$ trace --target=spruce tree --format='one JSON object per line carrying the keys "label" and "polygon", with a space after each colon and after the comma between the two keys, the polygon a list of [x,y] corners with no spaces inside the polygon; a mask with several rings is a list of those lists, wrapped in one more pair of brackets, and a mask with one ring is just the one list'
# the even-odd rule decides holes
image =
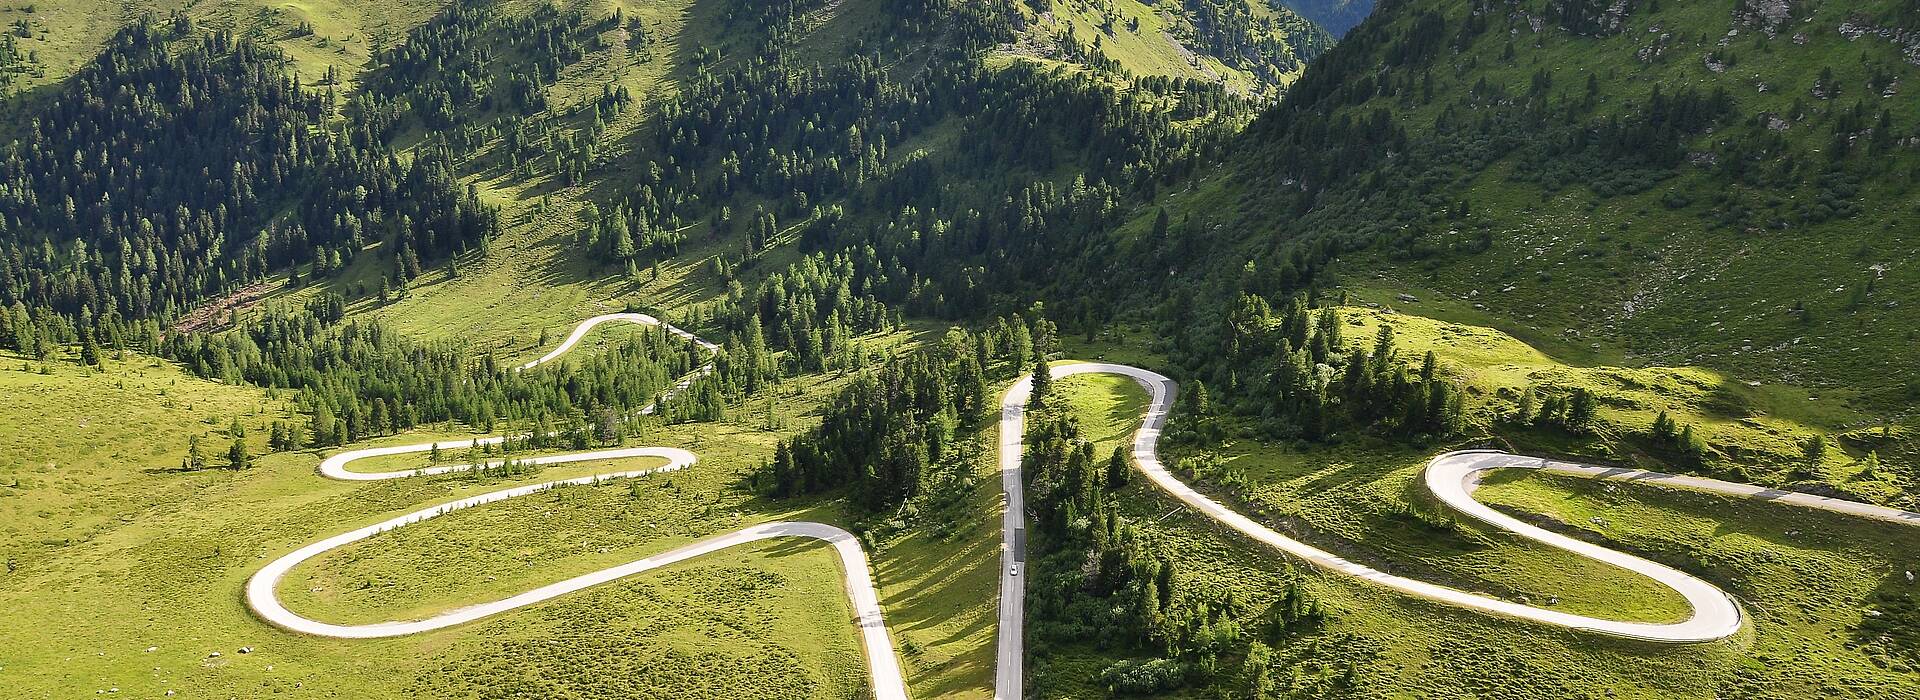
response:
{"label": "spruce tree", "polygon": [[90,330],[82,329],[80,333],[81,341],[81,360],[83,365],[91,367],[103,366],[98,347]]}
{"label": "spruce tree", "polygon": [[1030,409],[1036,411],[1044,410],[1050,405],[1053,389],[1053,378],[1049,365],[1044,357],[1035,357],[1032,372],[1032,389],[1030,394],[1029,405]]}
{"label": "spruce tree", "polygon": [[1687,454],[1696,458],[1704,454],[1705,446],[1697,436],[1693,426],[1689,424],[1682,427],[1677,439],[1680,449]]}
{"label": "spruce tree", "polygon": [[198,435],[189,437],[189,450],[182,467],[189,470],[205,469],[207,460]]}
{"label": "spruce tree", "polygon": [[229,467],[236,470],[251,468],[252,460],[247,443],[241,438],[234,438],[227,455]]}
{"label": "spruce tree", "polygon": [[1106,485],[1108,489],[1118,489],[1123,488],[1127,485],[1130,478],[1129,460],[1125,446],[1115,447],[1106,465]]}
{"label": "spruce tree", "polygon": [[1566,425],[1569,429],[1577,433],[1584,433],[1590,428],[1596,417],[1597,410],[1595,398],[1591,392],[1584,388],[1576,388],[1573,393],[1571,401],[1567,410]]}
{"label": "spruce tree", "polygon": [[1828,445],[1824,434],[1815,434],[1802,442],[1803,454],[1807,472],[1815,478],[1826,478],[1826,471],[1824,465],[1828,451]]}
{"label": "spruce tree", "polygon": [[1662,410],[1653,421],[1650,432],[1653,440],[1662,445],[1670,445],[1674,443],[1677,437],[1676,424],[1666,411]]}

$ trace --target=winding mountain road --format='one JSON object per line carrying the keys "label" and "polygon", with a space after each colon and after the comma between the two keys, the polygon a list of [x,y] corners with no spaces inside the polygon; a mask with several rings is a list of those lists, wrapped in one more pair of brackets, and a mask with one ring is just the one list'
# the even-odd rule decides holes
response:
{"label": "winding mountain road", "polygon": [[[1215,522],[1318,567],[1421,599],[1529,622],[1649,642],[1696,643],[1725,639],[1742,627],[1742,611],[1730,596],[1712,584],[1674,568],[1530,525],[1472,499],[1481,474],[1498,469],[1532,469],[1579,477],[1654,484],[1750,498],[1909,525],[1920,525],[1920,513],[1698,477],[1584,465],[1492,451],[1454,451],[1433,458],[1423,472],[1423,483],[1441,502],[1465,515],[1518,536],[1646,576],[1680,594],[1692,608],[1688,619],[1670,624],[1611,620],[1539,608],[1387,573],[1293,539],[1232,510],[1180,481],[1160,462],[1157,447],[1176,393],[1176,384],[1164,375],[1123,364],[1077,363],[1052,367],[1056,379],[1090,373],[1130,377],[1150,393],[1150,403],[1131,445],[1134,464],[1157,487]],[[425,619],[340,626],[310,619],[287,610],[277,597],[277,584],[298,564],[341,546],[462,509],[535,493],[557,486],[639,476],[687,468],[698,460],[692,452],[669,447],[637,447],[528,458],[523,462],[541,464],[642,457],[666,459],[667,465],[514,487],[425,508],[306,545],[269,563],[246,583],[247,604],[266,621],[294,632],[341,638],[372,638],[413,634],[466,623],[741,544],[779,537],[813,538],[830,543],[842,562],[846,588],[856,613],[875,699],[906,700],[906,687],[860,541],[842,528],[815,522],[771,522],[708,538],[664,553],[550,584],[497,601],[465,607]],[[1009,700],[1024,698],[1025,515],[1021,444],[1033,379],[1024,377],[1002,396],[998,459],[1005,493],[994,697]],[[364,481],[463,471],[476,465],[450,465],[403,471],[353,472],[346,465],[365,458],[471,446],[472,439],[346,451],[323,460],[318,470],[327,478]],[[555,350],[519,368],[525,371],[561,357],[597,325],[614,321],[660,326],[713,352],[718,347],[646,314],[608,314],[585,320]],[[713,368],[709,363],[675,384],[662,397],[681,391]],[[482,438],[479,444],[498,444],[502,437]]]}
{"label": "winding mountain road", "polygon": [[[1497,469],[1534,469],[1580,477],[1656,484],[1756,499],[1903,524],[1920,525],[1920,513],[1698,477],[1575,464],[1492,451],[1460,451],[1438,455],[1423,472],[1424,485],[1442,502],[1468,516],[1525,538],[1644,575],[1684,596],[1693,611],[1685,621],[1666,624],[1617,621],[1538,608],[1392,574],[1339,556],[1284,535],[1217,502],[1176,478],[1161,462],[1156,449],[1176,393],[1176,384],[1164,375],[1131,366],[1102,363],[1076,363],[1052,367],[1055,379],[1082,374],[1113,374],[1131,378],[1148,390],[1151,399],[1142,424],[1134,436],[1131,453],[1135,465],[1156,487],[1209,518],[1248,537],[1319,567],[1424,600],[1536,623],[1637,640],[1666,643],[1699,643],[1724,639],[1739,631],[1743,614],[1731,597],[1714,585],[1677,569],[1523,523],[1471,498],[1480,474]],[[1023,695],[1022,640],[1024,542],[1025,512],[1020,454],[1025,408],[1032,391],[1031,377],[1020,380],[1004,395],[1001,405],[1000,464],[1008,507],[1004,516],[1002,594],[995,697],[1013,700]]]}
{"label": "winding mountain road", "polygon": [[[458,510],[537,493],[559,486],[592,484],[611,479],[632,478],[688,468],[698,457],[687,450],[667,447],[635,447],[526,458],[518,461],[531,465],[646,457],[666,459],[667,465],[649,469],[621,471],[508,488],[432,506],[320,540],[275,559],[248,579],[244,596],[251,609],[267,622],[291,631],[325,637],[365,639],[409,635],[467,623],[735,546],[778,537],[812,538],[830,544],[841,561],[845,588],[854,610],[869,670],[872,697],[878,700],[907,700],[908,695],[896,652],[884,620],[868,560],[858,538],[840,527],[818,522],[768,522],[704,539],[667,552],[568,579],[495,601],[464,607],[424,619],[341,626],[311,619],[288,610],[278,597],[278,584],[296,565],[329,551],[396,528],[416,524]],[[346,469],[350,462],[374,457],[468,447],[476,440],[457,440],[346,451],[324,459],[319,468],[321,475],[338,480],[367,481],[472,470],[475,464],[449,465],[402,471],[356,472]],[[584,321],[553,351],[518,368],[523,371],[560,358],[598,325],[612,321],[657,326],[713,352],[719,347],[646,314],[604,314]],[[683,390],[714,369],[710,362],[676,383],[664,393],[662,399]],[[477,440],[482,445],[499,444],[505,438],[497,436]],[[641,413],[652,413],[658,401],[645,405]]]}

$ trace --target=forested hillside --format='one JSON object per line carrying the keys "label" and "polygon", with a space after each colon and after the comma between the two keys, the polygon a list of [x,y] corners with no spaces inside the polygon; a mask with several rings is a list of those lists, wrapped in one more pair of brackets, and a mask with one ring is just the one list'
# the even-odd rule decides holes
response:
{"label": "forested hillside", "polygon": [[335,86],[312,89],[284,72],[286,58],[276,50],[222,33],[198,34],[183,16],[164,23],[141,21],[118,34],[107,51],[32,118],[30,136],[9,145],[3,171],[8,185],[0,203],[0,300],[10,311],[0,343],[44,358],[48,343],[120,339],[122,322],[174,318],[199,301],[255,282],[291,265],[312,262],[314,275],[340,268],[373,244],[384,244],[399,279],[499,232],[498,214],[458,182],[446,154],[423,150],[404,162],[378,137],[373,108],[350,111],[351,117],[335,121]]}
{"label": "forested hillside", "polygon": [[[1915,357],[1913,248],[1914,184],[1920,173],[1920,113],[1905,93],[1919,72],[1912,3],[1603,2],[1389,2],[1305,74],[1282,104],[1262,115],[1236,143],[1229,170],[1169,206],[1182,267],[1223,256],[1253,259],[1238,281],[1217,278],[1207,297],[1224,310],[1240,290],[1271,296],[1344,282],[1435,292],[1507,319],[1521,336],[1645,361],[1694,362],[1792,381],[1857,387],[1886,402],[1907,400]],[[1148,238],[1149,215],[1131,229]]]}
{"label": "forested hillside", "polygon": [[[1037,9],[1020,3],[911,2],[875,7],[806,2],[771,6],[721,4],[714,19],[726,42],[697,48],[683,44],[696,27],[668,24],[656,8],[461,5],[376,43],[364,75],[301,57],[320,27],[266,11],[236,21],[232,15],[139,15],[42,105],[22,114],[29,127],[9,148],[10,212],[0,246],[0,306],[13,307],[1,343],[36,355],[35,338],[64,342],[110,333],[104,324],[152,318],[168,324],[204,299],[259,296],[249,285],[273,275],[323,279],[353,267],[348,298],[372,297],[380,285],[398,290],[451,254],[481,247],[504,228],[497,205],[483,203],[477,177],[510,191],[558,187],[579,209],[583,253],[631,276],[689,244],[740,242],[716,267],[733,278],[780,238],[855,253],[863,243],[890,265],[939,254],[946,270],[954,248],[980,260],[1001,238],[1041,241],[1040,229],[1075,230],[1043,245],[1063,259],[1114,219],[1120,202],[1194,166],[1326,45],[1325,35],[1286,11],[1228,2],[1164,9],[1171,24],[1148,45],[1120,47],[1039,28]],[[949,317],[982,305],[980,279],[915,281],[888,300]],[[549,103],[557,82],[605,62],[617,75],[599,91]],[[961,230],[953,243],[905,240],[897,232]],[[1160,70],[1167,56],[1207,57],[1200,70]],[[1028,38],[1041,35],[1065,50],[1026,51]],[[637,73],[667,77],[673,87],[626,78]],[[380,262],[355,265],[359,255],[378,246]],[[1060,11],[1107,12],[1115,8],[1073,4]],[[636,92],[661,91],[635,112]],[[1080,214],[1035,218],[1034,208]],[[63,19],[66,8],[22,25]]]}
{"label": "forested hillside", "polygon": [[[1622,571],[1564,558],[1440,512],[1414,485],[1433,452],[1476,445],[1656,467],[1911,508],[1920,490],[1912,406],[1920,399],[1920,102],[1920,0],[1125,0],[579,0],[123,3],[59,0],[0,8],[0,346],[13,384],[96,391],[131,362],[162,369],[135,383],[187,445],[142,478],[208,479],[202,438],[231,442],[232,493],[194,494],[190,512],[242,512],[299,536],[490,482],[532,478],[539,465],[507,462],[420,486],[301,492],[319,457],[398,440],[501,438],[512,454],[618,446],[635,437],[715,456],[692,475],[554,493],[520,520],[435,535],[434,558],[394,560],[388,536],[291,593],[316,606],[446,591],[508,593],[542,562],[581,572],[653,546],[799,516],[847,526],[870,553],[915,697],[976,697],[993,675],[991,588],[1001,575],[995,397],[1020,376],[1036,377],[1022,444],[1030,522],[1028,690],[1046,697],[1639,696],[1868,697],[1910,681],[1920,648],[1906,535],[1864,526],[1834,546],[1797,539],[1801,520],[1740,513],[1733,525],[1671,517],[1671,492],[1612,526],[1628,497],[1515,480],[1488,484],[1507,510],[1710,577],[1754,610],[1753,634],[1715,645],[1654,651],[1393,597],[1240,541],[1138,478],[1125,445],[1146,406],[1132,380],[1055,382],[1052,361],[1071,356],[1152,367],[1179,386],[1164,439],[1171,472],[1265,524],[1383,569],[1526,603],[1666,620],[1671,602]],[[513,652],[433,636],[394,678],[368,673],[324,690],[472,687],[478,697],[509,666],[549,696],[624,697],[651,683],[694,697],[773,686],[792,697],[844,697],[851,667],[821,673],[773,642],[750,661],[792,672],[771,681],[695,654],[603,673],[607,646],[547,644],[548,628],[514,628],[533,642]],[[238,582],[266,551],[257,524],[213,518],[151,557],[180,580]],[[762,563],[693,580],[731,638],[782,634],[741,600],[787,586]],[[656,329],[584,342],[580,357],[521,367],[582,318],[614,312],[667,319],[715,346]],[[0,594],[42,602],[50,581],[110,579],[60,557],[71,540],[44,539]],[[187,688],[303,690],[265,663]],[[36,454],[7,462],[41,498],[61,459]],[[249,658],[372,664],[332,646]],[[221,588],[222,634],[260,626]],[[193,384],[251,391],[245,405],[195,402]],[[72,507],[109,533],[148,517]],[[398,453],[376,470],[446,466],[436,446],[424,463]],[[557,629],[610,634],[599,612]],[[675,636],[616,629],[627,649]],[[811,611],[844,632],[840,608]]]}
{"label": "forested hillside", "polygon": [[[1183,400],[1165,437],[1192,452],[1187,473],[1221,493],[1311,520],[1298,503],[1329,483],[1376,493],[1324,497],[1326,507],[1369,513],[1332,527],[1367,532],[1361,546],[1406,537],[1406,552],[1441,546],[1450,523],[1403,501],[1385,467],[1348,467],[1471,440],[1525,450],[1590,453],[1882,502],[1912,503],[1909,433],[1896,426],[1915,399],[1912,276],[1904,219],[1912,216],[1920,117],[1898,94],[1916,73],[1906,3],[1866,8],[1805,8],[1773,18],[1776,5],[1390,2],[1316,63],[1244,131],[1205,147],[1198,166],[1159,169],[1151,184],[1115,188],[1110,218],[1044,206],[1027,209],[1022,221],[1084,222],[995,238],[979,271],[940,269],[931,260],[980,260],[964,248],[906,262],[955,299],[968,299],[947,281],[964,275],[1044,298],[1062,333],[1096,338],[1116,324],[1142,323],[1183,380]],[[1133,500],[1075,425],[1041,422],[1030,431],[1027,466],[1041,547],[1033,570],[1047,598],[1028,611],[1066,670],[1044,682],[1057,691],[1094,669],[1106,691],[1153,693],[1186,686],[1265,695],[1276,685],[1254,658],[1291,654],[1281,696],[1339,696],[1368,683],[1392,688],[1452,682],[1342,671],[1390,642],[1352,646],[1320,659],[1318,629],[1351,630],[1352,619],[1324,624],[1309,595],[1242,605],[1213,591],[1180,591],[1178,616],[1158,609],[1170,594],[1155,538],[1187,539],[1153,526],[1157,502]],[[938,506],[907,485],[942,448],[907,430],[846,431],[864,411],[883,404],[873,391],[843,395],[821,435],[797,442],[768,471],[778,493],[844,488],[886,529]],[[1347,338],[1359,303],[1483,320],[1575,360],[1610,366],[1516,372],[1513,358],[1403,351],[1391,320]],[[1822,674],[1786,669],[1648,681],[1662,692],[1806,687]],[[1817,402],[1830,389],[1840,419],[1760,398],[1774,382],[1818,387],[1794,398]],[[1739,373],[1698,400],[1658,376],[1693,376],[1688,363]],[[1309,489],[1272,501],[1272,480],[1301,461],[1360,477],[1308,472]],[[1764,433],[1784,415],[1843,432],[1849,451],[1836,455],[1819,428]],[[882,473],[836,472],[834,455],[885,455]],[[1467,329],[1443,323],[1440,331],[1417,331],[1418,347],[1451,347]],[[1879,672],[1840,651],[1824,672],[1865,679]],[[963,387],[980,371],[950,356],[930,361]],[[881,251],[889,240],[940,240],[912,227],[869,234]],[[908,311],[967,317],[975,306],[928,307],[923,293]],[[1553,666],[1508,648],[1501,658]],[[1523,373],[1516,385],[1488,381]]]}

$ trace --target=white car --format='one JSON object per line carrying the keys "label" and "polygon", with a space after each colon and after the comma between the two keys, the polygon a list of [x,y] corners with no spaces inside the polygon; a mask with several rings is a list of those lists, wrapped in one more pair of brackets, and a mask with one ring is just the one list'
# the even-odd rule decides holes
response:
{"label": "white car", "polygon": [[1016,566],[1009,568],[1008,573],[1009,576],[1017,576],[1019,573],[1019,568]]}

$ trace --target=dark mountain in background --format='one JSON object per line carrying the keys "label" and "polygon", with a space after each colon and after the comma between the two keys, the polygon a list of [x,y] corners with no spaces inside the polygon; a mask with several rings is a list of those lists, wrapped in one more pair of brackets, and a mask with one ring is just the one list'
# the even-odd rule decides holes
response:
{"label": "dark mountain in background", "polygon": [[1359,24],[1372,12],[1375,4],[1374,0],[1268,0],[1286,7],[1317,24],[1336,37],[1340,37]]}

